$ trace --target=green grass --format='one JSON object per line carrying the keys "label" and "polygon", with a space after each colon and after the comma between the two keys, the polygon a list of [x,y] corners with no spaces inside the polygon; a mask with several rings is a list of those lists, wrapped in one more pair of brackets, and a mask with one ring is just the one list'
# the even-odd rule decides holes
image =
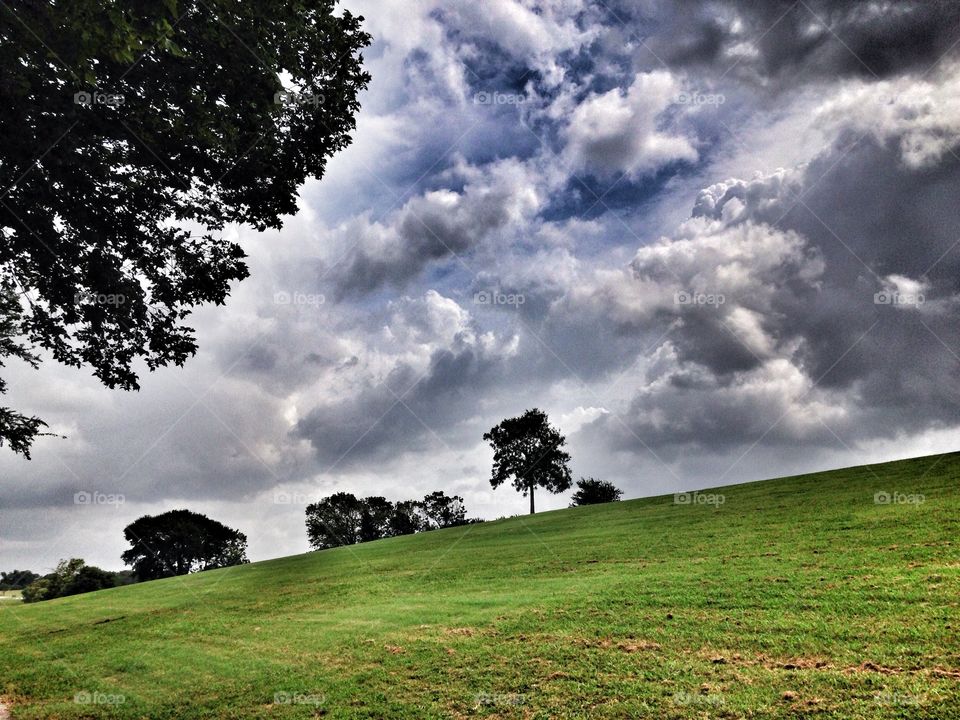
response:
{"label": "green grass", "polygon": [[[553,512],[302,555],[36,604],[0,603],[0,688],[16,719],[25,718],[498,718],[960,718],[960,455],[953,454],[715,489],[726,497],[721,506],[675,504],[671,495]],[[923,494],[921,504],[875,504],[877,491]],[[124,702],[75,703],[76,693],[98,694],[94,699]]]}

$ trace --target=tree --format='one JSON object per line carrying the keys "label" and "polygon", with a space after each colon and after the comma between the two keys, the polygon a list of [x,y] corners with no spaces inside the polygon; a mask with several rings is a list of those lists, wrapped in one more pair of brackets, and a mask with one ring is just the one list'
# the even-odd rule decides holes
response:
{"label": "tree", "polygon": [[361,499],[361,513],[358,531],[358,542],[366,542],[389,536],[390,520],[394,512],[394,504],[379,495]]}
{"label": "tree", "polygon": [[395,503],[389,522],[388,530],[390,536],[399,536],[417,533],[425,529],[425,518],[422,512],[422,506],[420,502],[407,500]]}
{"label": "tree", "polygon": [[612,483],[592,478],[582,478],[576,483],[578,490],[574,493],[570,507],[619,501],[622,496],[622,491],[615,487]]}
{"label": "tree", "polygon": [[94,566],[85,566],[80,568],[71,580],[65,584],[60,593],[60,597],[85,593],[108,588],[115,587],[117,583],[115,574]]}
{"label": "tree", "polygon": [[15,590],[21,590],[29,585],[41,576],[28,570],[15,570],[7,572],[0,572],[0,591]]}
{"label": "tree", "polygon": [[317,550],[353,544],[358,541],[362,511],[361,502],[352,493],[338,492],[306,507],[306,522],[309,544]]}
{"label": "tree", "polygon": [[[358,96],[371,79],[363,69],[361,51],[371,42],[358,17],[335,9],[336,0],[115,0],[72,0],[68,2],[16,2],[0,8],[0,138],[0,309],[0,359],[18,357],[36,365],[41,350],[68,366],[88,366],[108,388],[138,389],[138,368],[182,364],[197,350],[193,329],[182,323],[196,305],[225,302],[231,283],[249,275],[242,248],[220,236],[227,223],[247,224],[260,231],[282,226],[282,217],[296,212],[297,191],[307,177],[323,177],[328,158],[349,144],[359,105]],[[0,408],[0,440],[25,457],[44,422],[9,408]]]}
{"label": "tree", "polygon": [[39,578],[22,590],[21,596],[23,602],[27,603],[38,602],[55,596],[50,596],[51,584],[49,577]]}
{"label": "tree", "polygon": [[247,539],[245,535],[201,514],[182,509],[174,510],[154,516],[143,516],[124,528],[124,536],[132,546],[120,556],[125,564],[131,566],[139,580],[148,580],[247,563],[246,551]]}
{"label": "tree", "polygon": [[80,558],[59,561],[54,572],[35,580],[22,591],[23,602],[35,602],[84,593],[116,586],[115,574],[87,564]]}
{"label": "tree", "polygon": [[436,491],[424,497],[421,506],[426,520],[425,529],[435,529],[455,526],[464,524],[466,512],[463,498],[459,496],[447,496],[441,491]]}
{"label": "tree", "polygon": [[550,425],[546,413],[535,408],[525,412],[522,416],[506,419],[483,435],[484,440],[489,442],[494,451],[491,485],[494,489],[511,479],[513,486],[525,496],[529,493],[531,515],[535,512],[534,490],[538,486],[555,493],[563,492],[571,487],[571,477],[568,465],[571,456],[562,449],[566,438]]}

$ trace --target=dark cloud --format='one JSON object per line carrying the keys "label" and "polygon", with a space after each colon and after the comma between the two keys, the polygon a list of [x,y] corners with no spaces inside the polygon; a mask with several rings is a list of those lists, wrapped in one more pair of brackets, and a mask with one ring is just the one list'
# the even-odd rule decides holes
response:
{"label": "dark cloud", "polygon": [[668,318],[675,322],[639,390],[625,409],[626,427],[608,416],[596,420],[592,430],[619,447],[682,446],[728,447],[801,442],[813,446],[900,435],[949,426],[958,422],[960,332],[954,318],[960,302],[960,205],[960,160],[953,150],[960,142],[937,122],[935,103],[911,119],[929,130],[931,138],[917,137],[913,123],[890,122],[865,134],[844,129],[835,144],[798,170],[715,184],[700,194],[693,215],[678,236],[657,247],[641,249],[633,265],[638,298],[649,284],[724,295],[724,304],[685,306],[657,315],[646,302],[635,307],[636,316],[662,327]]}
{"label": "dark cloud", "polygon": [[[439,262],[464,262],[460,255],[466,255],[485,240],[523,221],[537,206],[535,181],[523,165],[514,160],[488,165],[480,171],[469,169],[462,190],[437,189],[411,199],[385,224],[355,223],[347,230],[345,240],[349,245],[346,258],[331,270],[337,298],[347,298],[364,295],[385,287],[402,288],[431,264]],[[457,178],[457,169],[450,172]]]}
{"label": "dark cloud", "polygon": [[476,347],[459,347],[455,349],[439,349],[433,353],[425,372],[406,365],[396,366],[382,383],[368,386],[349,398],[314,408],[296,425],[295,436],[308,440],[316,452],[321,473],[368,463],[393,459],[404,453],[416,453],[439,447],[452,440],[452,427],[468,418],[477,396],[503,375],[503,358],[488,355]]}
{"label": "dark cloud", "polygon": [[660,62],[651,53],[674,69],[686,68],[716,77],[718,73],[777,87],[785,92],[796,88],[798,82],[814,79],[831,80],[847,75],[873,79],[914,71],[925,72],[953,48],[960,35],[960,6],[950,0],[910,0],[892,3],[874,3],[857,0],[825,0],[754,2],[747,0],[721,0],[717,2],[683,2],[662,4],[647,22],[655,28],[646,42],[646,63]]}

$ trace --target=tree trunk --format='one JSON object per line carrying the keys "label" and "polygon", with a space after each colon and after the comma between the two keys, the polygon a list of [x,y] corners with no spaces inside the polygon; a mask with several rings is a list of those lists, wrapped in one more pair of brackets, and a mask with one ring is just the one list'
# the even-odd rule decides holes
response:
{"label": "tree trunk", "polygon": [[529,492],[530,496],[530,513],[531,515],[535,513],[534,493],[534,489],[535,485],[531,483]]}

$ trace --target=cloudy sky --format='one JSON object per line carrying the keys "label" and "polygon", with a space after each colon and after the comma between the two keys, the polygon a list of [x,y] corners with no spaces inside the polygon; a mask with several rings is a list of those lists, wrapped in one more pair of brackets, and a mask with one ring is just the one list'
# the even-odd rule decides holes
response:
{"label": "cloudy sky", "polygon": [[[142,514],[187,506],[246,531],[253,560],[305,551],[304,504],[339,489],[403,500],[437,489],[464,496],[471,515],[489,518],[525,512],[526,501],[510,488],[489,488],[491,453],[480,436],[501,419],[539,405],[567,436],[575,474],[609,479],[635,497],[957,448],[960,390],[960,7],[954,2],[771,1],[649,2],[634,0],[349,0],[376,40],[364,56],[372,77],[351,147],[331,161],[326,178],[303,187],[299,212],[280,232],[229,231],[248,251],[252,276],[237,286],[226,307],[204,308],[193,317],[202,351],[184,367],[144,375],[141,393],[108,392],[85,372],[46,363],[38,372],[11,365],[9,405],[44,418],[67,439],[41,439],[29,462],[0,449],[0,556],[3,566],[46,570],[62,557],[78,557],[119,570],[123,526]],[[565,507],[568,496],[539,497],[538,508]],[[76,503],[76,493],[96,493],[97,503]]]}

